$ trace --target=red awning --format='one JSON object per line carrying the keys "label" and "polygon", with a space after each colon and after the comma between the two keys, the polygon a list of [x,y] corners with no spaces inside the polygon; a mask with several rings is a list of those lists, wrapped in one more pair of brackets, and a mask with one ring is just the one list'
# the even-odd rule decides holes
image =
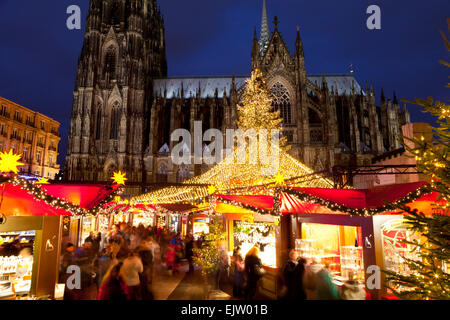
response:
{"label": "red awning", "polygon": [[[70,211],[53,207],[42,200],[38,200],[26,190],[17,185],[9,183],[5,183],[0,185],[0,192],[5,186],[3,197],[3,201],[0,208],[0,212],[7,216],[30,216],[53,215],[73,215]],[[118,186],[90,185],[86,186],[82,185],[73,185],[57,184],[55,185],[41,185],[42,189],[51,196],[59,198],[88,210],[94,208],[100,204],[100,202],[116,190]]]}
{"label": "red awning", "polygon": [[272,196],[260,195],[216,195],[219,201],[223,199],[230,201],[235,201],[244,205],[254,207],[263,210],[268,211],[272,211],[274,202]]}
{"label": "red awning", "polygon": [[118,189],[119,185],[116,184],[107,186],[103,185],[88,184],[84,185],[60,184],[50,184],[46,185],[41,185],[41,188],[45,191],[50,195],[63,199],[66,201],[81,207],[82,208],[89,210],[96,207],[106,198]]}
{"label": "red awning", "polygon": [[[384,207],[389,202],[394,202],[404,198],[426,184],[426,182],[410,183],[376,187],[371,189],[363,190],[337,189],[309,188],[291,188],[296,192],[332,202],[351,209],[372,209]],[[293,213],[341,213],[332,210],[320,204],[300,200],[299,197],[294,194],[282,192],[280,198],[281,202],[280,213],[284,214]],[[230,200],[238,203],[241,208],[252,209],[250,208],[261,209],[270,212],[273,210],[273,196],[251,195],[217,195],[218,202],[224,202],[230,204]],[[432,206],[436,201],[438,197],[436,193],[422,195],[411,204],[407,204],[412,208],[416,208],[427,214],[432,213]],[[220,201],[222,199],[227,201]]]}

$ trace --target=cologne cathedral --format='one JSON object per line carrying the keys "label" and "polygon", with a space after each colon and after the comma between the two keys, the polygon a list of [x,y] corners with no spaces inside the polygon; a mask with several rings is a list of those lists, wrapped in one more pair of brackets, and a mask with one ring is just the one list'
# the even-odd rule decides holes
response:
{"label": "cologne cathedral", "polygon": [[[68,180],[89,182],[108,181],[114,171],[121,170],[127,173],[128,183],[142,186],[154,183],[179,183],[208,169],[207,165],[173,165],[169,153],[176,142],[170,142],[170,134],[179,127],[193,132],[194,121],[202,121],[203,133],[210,128],[220,129],[235,128],[237,108],[247,77],[212,77],[168,78],[167,71],[164,20],[155,0],[91,0],[82,50],[79,58],[71,117],[65,175]],[[381,93],[380,106],[376,105],[373,87],[361,88],[352,73],[337,75],[310,75],[305,69],[305,58],[300,32],[298,27],[294,54],[290,54],[278,28],[278,20],[275,16],[271,32],[264,0],[259,38],[255,28],[249,68],[262,70],[273,96],[273,106],[279,110],[283,119],[282,132],[291,146],[290,153],[305,164],[318,171],[337,165],[369,165],[374,156],[400,148],[399,138],[402,125],[410,122],[410,117],[405,105],[401,108],[395,94],[391,101]]]}

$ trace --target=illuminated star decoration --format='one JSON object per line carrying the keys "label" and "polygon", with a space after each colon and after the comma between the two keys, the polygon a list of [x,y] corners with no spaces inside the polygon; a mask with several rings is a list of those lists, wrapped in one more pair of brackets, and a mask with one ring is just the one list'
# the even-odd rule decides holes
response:
{"label": "illuminated star decoration", "polygon": [[119,169],[119,171],[114,173],[113,177],[111,177],[111,178],[115,184],[122,185],[124,185],[127,179],[126,177],[125,179],[126,173],[122,173]]}
{"label": "illuminated star decoration", "polygon": [[217,190],[215,186],[214,185],[210,185],[209,187],[208,185],[208,192],[210,195],[214,194]]}
{"label": "illuminated star decoration", "polygon": [[274,178],[276,184],[279,185],[283,184],[285,180],[285,178],[282,174],[278,173],[277,172],[277,176],[276,174]]}
{"label": "illuminated star decoration", "polygon": [[21,155],[14,154],[12,153],[12,149],[10,149],[9,153],[3,152],[0,153],[0,171],[3,172],[8,173],[12,171],[17,175],[18,171],[17,167],[25,164],[18,161],[21,157]]}
{"label": "illuminated star decoration", "polygon": [[37,184],[49,184],[49,182],[47,178],[43,178],[43,177],[39,179],[36,183]]}

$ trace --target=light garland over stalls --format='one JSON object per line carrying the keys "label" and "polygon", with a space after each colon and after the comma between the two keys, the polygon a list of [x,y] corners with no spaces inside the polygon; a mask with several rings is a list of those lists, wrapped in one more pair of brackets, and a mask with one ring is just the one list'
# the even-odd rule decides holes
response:
{"label": "light garland over stalls", "polygon": [[274,205],[272,210],[265,210],[257,207],[232,200],[225,199],[214,196],[211,199],[211,204],[210,211],[215,209],[218,202],[235,206],[244,209],[253,211],[259,214],[269,214],[279,216],[281,207],[281,193],[291,194],[297,197],[300,201],[318,204],[324,206],[333,211],[347,213],[353,216],[371,216],[382,213],[397,210],[398,206],[401,205],[413,202],[422,196],[430,193],[429,186],[425,185],[392,203],[387,204],[381,207],[371,209],[367,208],[359,209],[350,208],[346,206],[338,204],[332,201],[326,200],[316,197],[310,195],[291,188],[277,188],[274,193]]}
{"label": "light garland over stalls", "polygon": [[[375,208],[369,208],[357,209],[338,204],[334,202],[316,197],[310,195],[291,188],[285,188],[279,191],[296,196],[300,201],[318,204],[326,207],[329,209],[334,211],[347,213],[353,216],[373,216],[381,213],[398,210],[398,206],[401,205],[413,202],[425,194],[430,194],[429,185],[424,185],[416,190],[411,192],[404,197],[392,203],[387,203],[383,206]],[[279,212],[281,204],[280,203],[280,196],[274,198],[274,208],[275,213]]]}
{"label": "light garland over stalls", "polygon": [[[215,193],[228,193],[237,190],[245,193],[245,189],[256,188],[261,188],[267,192],[271,192],[266,189],[283,183],[301,187],[333,188],[333,183],[329,180],[324,178],[314,173],[313,170],[304,165],[284,151],[279,149],[279,172],[274,176],[268,176],[262,174],[264,166],[260,164],[238,164],[234,162],[234,157],[239,151],[235,151],[221,162],[213,167],[202,175],[189,179],[179,186],[172,186],[132,198],[132,200],[138,203],[148,202],[167,203],[197,203],[202,201],[209,196],[213,185]],[[239,182],[242,187],[236,188],[230,187],[233,181]]]}

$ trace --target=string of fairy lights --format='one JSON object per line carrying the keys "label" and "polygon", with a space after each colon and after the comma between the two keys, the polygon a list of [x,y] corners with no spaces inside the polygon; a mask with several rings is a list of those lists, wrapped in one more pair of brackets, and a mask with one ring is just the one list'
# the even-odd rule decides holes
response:
{"label": "string of fairy lights", "polygon": [[[71,212],[73,215],[78,216],[96,215],[101,212],[104,205],[112,200],[114,196],[121,192],[120,187],[116,188],[109,196],[104,199],[94,208],[87,210],[63,199],[51,195],[45,192],[39,185],[49,184],[48,179],[44,178],[41,178],[35,183],[30,182],[17,176],[18,171],[18,167],[24,165],[24,163],[19,162],[22,156],[18,154],[13,154],[12,149],[8,152],[0,152],[0,171],[2,174],[2,178],[0,179],[0,183],[5,184],[10,184],[18,186],[25,190],[37,200],[42,201],[51,206],[57,209],[62,209]],[[118,177],[124,178],[126,176],[120,172]],[[105,188],[113,188],[110,186],[105,186]],[[123,182],[127,179],[118,181]],[[117,183],[120,185],[123,183]]]}
{"label": "string of fairy lights", "polygon": [[302,187],[333,188],[333,183],[329,180],[322,177],[281,149],[279,149],[279,169],[277,175],[266,175],[262,174],[271,166],[259,163],[253,164],[249,163],[241,164],[235,162],[235,155],[240,153],[239,149],[244,147],[240,145],[232,154],[203,174],[185,181],[182,186],[172,186],[135,197],[132,200],[137,203],[151,202],[156,203],[202,203],[210,194],[237,192],[241,193],[246,192],[252,192],[265,193],[270,192],[270,188],[278,184],[286,182],[295,186]]}
{"label": "string of fairy lights", "polygon": [[424,185],[406,195],[406,196],[391,203],[387,203],[383,206],[374,208],[351,208],[326,199],[319,198],[289,187],[282,187],[275,190],[273,198],[274,200],[273,208],[270,210],[258,208],[258,207],[238,201],[215,197],[212,201],[212,209],[214,210],[218,202],[232,205],[244,209],[253,211],[259,214],[270,214],[276,216],[280,216],[281,202],[281,193],[289,194],[295,196],[298,200],[302,202],[318,204],[337,212],[347,213],[353,216],[369,216],[397,210],[399,205],[411,203],[423,196],[430,193],[429,185]]}

